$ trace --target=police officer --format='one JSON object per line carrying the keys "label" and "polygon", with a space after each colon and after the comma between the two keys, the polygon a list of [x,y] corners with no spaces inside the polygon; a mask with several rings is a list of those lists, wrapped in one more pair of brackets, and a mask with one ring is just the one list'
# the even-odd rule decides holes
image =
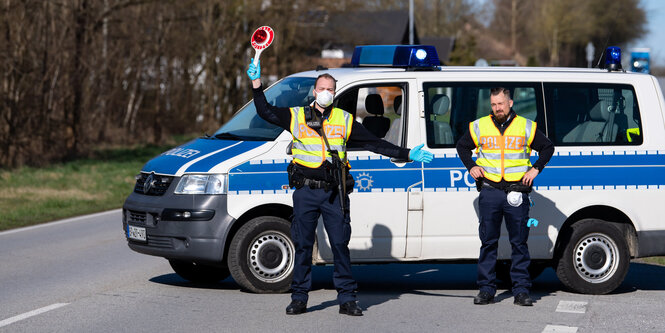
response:
{"label": "police officer", "polygon": [[[486,304],[493,303],[496,290],[496,274],[495,270],[501,223],[505,219],[512,251],[510,274],[515,305],[532,306],[533,302],[529,295],[531,281],[528,270],[530,259],[527,243],[529,230],[527,224],[529,209],[529,201],[527,193],[530,189],[534,179],[543,169],[554,153],[554,146],[544,134],[538,130],[535,122],[517,115],[512,109],[513,103],[508,89],[500,87],[490,89],[491,114],[470,123],[468,132],[464,134],[457,144],[457,153],[472,177],[479,183],[479,233],[481,244],[478,266],[478,277],[479,293],[474,299],[474,304]],[[531,148],[539,152],[539,158],[532,166],[529,159]],[[477,149],[477,160],[473,162],[472,149]]]}
{"label": "police officer", "polygon": [[[348,245],[351,233],[348,196],[335,190],[338,184],[331,177],[333,157],[329,150],[335,150],[346,166],[345,146],[347,142],[354,141],[370,151],[392,157],[421,162],[430,162],[434,156],[429,152],[422,150],[422,144],[411,150],[396,146],[373,135],[359,123],[354,120],[353,115],[332,106],[336,87],[336,80],[330,74],[322,74],[316,79],[313,94],[316,100],[311,106],[286,108],[273,106],[268,103],[262,89],[260,78],[260,63],[256,67],[252,61],[247,72],[252,81],[254,102],[258,113],[262,118],[291,132],[293,136],[293,162],[289,168],[290,177],[297,178],[293,195],[294,212],[291,229],[291,236],[296,248],[294,273],[293,274],[291,302],[286,309],[286,314],[292,315],[304,313],[307,309],[308,293],[311,288],[311,272],[312,254],[316,225],[321,214],[328,235],[334,257],[333,281],[338,294],[337,299],[340,305],[339,313],[354,316],[362,316],[362,311],[356,303],[356,283],[352,276]],[[342,208],[340,200],[344,200],[345,212]],[[346,185],[352,188],[353,183]]]}

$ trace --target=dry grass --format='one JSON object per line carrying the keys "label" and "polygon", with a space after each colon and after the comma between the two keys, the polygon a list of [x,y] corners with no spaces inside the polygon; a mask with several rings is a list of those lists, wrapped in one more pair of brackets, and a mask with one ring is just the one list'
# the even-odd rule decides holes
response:
{"label": "dry grass", "polygon": [[[134,177],[148,160],[173,146],[145,146],[129,148],[115,148],[98,152],[94,158],[78,160],[66,163],[54,165],[44,168],[34,168],[26,167],[13,170],[0,170],[0,212],[0,231],[13,228],[31,225],[64,218],[113,209],[121,207],[126,197],[132,192],[135,181]],[[192,136],[177,141],[186,143]]]}

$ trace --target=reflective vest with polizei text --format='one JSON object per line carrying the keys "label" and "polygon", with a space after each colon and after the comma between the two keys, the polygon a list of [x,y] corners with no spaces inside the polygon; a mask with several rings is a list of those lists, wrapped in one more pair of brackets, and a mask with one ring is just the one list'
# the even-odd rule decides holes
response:
{"label": "reflective vest with polizei text", "polygon": [[516,115],[502,136],[491,116],[487,116],[470,123],[470,133],[476,146],[477,159],[476,164],[484,169],[485,178],[498,183],[503,179],[507,181],[520,181],[531,166],[530,157],[531,150],[530,146],[535,136],[537,122]]}
{"label": "reflective vest with polizei text", "polygon": [[[332,163],[332,159],[324,141],[317,131],[307,126],[303,107],[295,107],[290,108],[291,114],[291,132],[294,138],[292,147],[293,161],[308,168],[317,168],[326,160]],[[340,159],[345,160],[345,146],[351,132],[353,119],[352,115],[339,108],[333,108],[328,118],[323,120],[322,127],[331,149],[338,151]],[[313,112],[319,112],[317,109]]]}

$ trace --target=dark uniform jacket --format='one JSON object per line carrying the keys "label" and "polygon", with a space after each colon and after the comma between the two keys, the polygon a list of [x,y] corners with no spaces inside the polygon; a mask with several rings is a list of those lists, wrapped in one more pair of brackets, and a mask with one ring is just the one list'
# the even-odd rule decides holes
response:
{"label": "dark uniform jacket", "polygon": [[[354,120],[349,138],[349,142],[353,142],[358,144],[364,148],[375,153],[408,161],[410,149],[399,147],[391,143],[377,137],[366,129],[363,125]],[[269,122],[290,131],[291,115],[288,107],[277,107],[268,103],[263,92],[263,86],[253,89],[254,102],[259,116]],[[325,162],[321,167],[314,169],[297,165],[303,172],[306,177],[317,180],[326,180],[326,168],[328,167]],[[323,119],[327,119],[332,109],[332,105],[323,112]]]}

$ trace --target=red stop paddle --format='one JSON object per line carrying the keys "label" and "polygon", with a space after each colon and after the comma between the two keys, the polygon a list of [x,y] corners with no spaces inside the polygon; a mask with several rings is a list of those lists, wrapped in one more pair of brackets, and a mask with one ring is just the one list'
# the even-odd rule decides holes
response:
{"label": "red stop paddle", "polygon": [[254,65],[258,65],[259,58],[262,51],[271,45],[274,38],[274,32],[272,28],[268,26],[261,26],[254,32],[251,38],[251,45],[255,50]]}

